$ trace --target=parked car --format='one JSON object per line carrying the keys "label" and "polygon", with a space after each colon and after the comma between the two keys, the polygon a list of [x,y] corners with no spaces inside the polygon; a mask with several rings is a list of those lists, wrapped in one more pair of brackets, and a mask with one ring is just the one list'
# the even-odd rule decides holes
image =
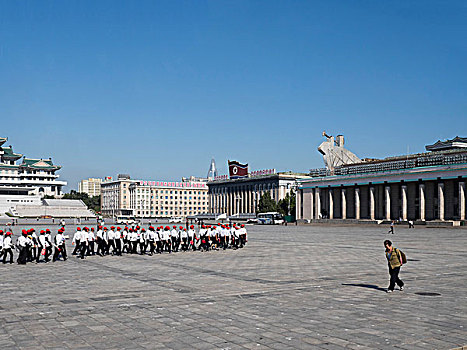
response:
{"label": "parked car", "polygon": [[259,224],[273,224],[271,225],[278,224],[282,224],[284,223],[284,219],[282,215],[277,212],[265,212],[267,213],[262,213],[258,214],[257,220]]}
{"label": "parked car", "polygon": [[181,217],[172,217],[169,219],[169,223],[182,223],[183,221]]}

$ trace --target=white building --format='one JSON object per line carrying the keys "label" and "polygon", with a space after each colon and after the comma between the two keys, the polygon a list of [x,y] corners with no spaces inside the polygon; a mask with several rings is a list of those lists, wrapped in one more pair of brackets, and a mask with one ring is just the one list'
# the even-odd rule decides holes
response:
{"label": "white building", "polygon": [[184,217],[208,212],[209,207],[208,202],[208,189],[206,181],[196,181],[184,180],[176,182],[160,181],[152,181],[132,180],[128,178],[120,178],[116,180],[110,180],[102,182],[101,210],[103,214],[108,216],[129,215],[141,217],[149,217],[168,218],[174,216]]}
{"label": "white building", "polygon": [[101,187],[102,179],[98,178],[88,178],[90,179],[80,181],[78,184],[78,192],[88,194],[89,197],[98,196],[102,195],[101,194]]}
{"label": "white building", "polygon": [[[11,146],[2,146],[8,138],[0,138],[0,195],[38,195],[43,196],[47,195],[54,196],[62,196],[62,187],[67,185],[67,182],[58,180],[59,175],[54,174],[62,167],[54,165],[51,159],[36,159],[23,157],[23,155],[15,153]],[[16,163],[22,158],[22,163]]]}

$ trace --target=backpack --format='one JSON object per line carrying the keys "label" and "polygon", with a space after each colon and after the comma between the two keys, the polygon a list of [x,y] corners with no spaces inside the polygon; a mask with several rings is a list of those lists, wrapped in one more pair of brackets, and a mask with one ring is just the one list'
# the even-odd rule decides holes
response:
{"label": "backpack", "polygon": [[398,253],[399,253],[400,259],[402,263],[402,264],[406,264],[407,263],[407,259],[405,254],[399,249],[397,249]]}

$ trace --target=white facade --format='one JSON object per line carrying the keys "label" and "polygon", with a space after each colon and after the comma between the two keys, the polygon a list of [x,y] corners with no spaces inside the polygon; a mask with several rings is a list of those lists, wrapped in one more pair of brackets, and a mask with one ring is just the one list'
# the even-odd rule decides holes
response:
{"label": "white facade", "polygon": [[101,194],[101,187],[102,179],[98,178],[88,178],[90,179],[80,181],[78,185],[78,192],[88,194],[89,197],[98,196],[102,195]]}
{"label": "white facade", "polygon": [[[54,165],[51,159],[35,159],[23,157],[23,155],[14,153],[11,146],[6,147],[2,145],[8,140],[5,138],[0,138],[0,195],[38,195],[43,196],[47,195],[54,196],[62,196],[62,187],[67,185],[67,182],[58,180],[59,176],[54,173],[62,167]],[[16,162],[23,158],[21,163]]]}
{"label": "white facade", "polygon": [[144,181],[124,179],[113,181],[102,181],[101,209],[102,213],[108,216],[127,215],[131,215],[139,217],[153,217],[168,218],[174,216],[184,217],[208,212],[209,207],[208,202],[208,188],[206,182],[192,181],[169,182],[165,181]]}

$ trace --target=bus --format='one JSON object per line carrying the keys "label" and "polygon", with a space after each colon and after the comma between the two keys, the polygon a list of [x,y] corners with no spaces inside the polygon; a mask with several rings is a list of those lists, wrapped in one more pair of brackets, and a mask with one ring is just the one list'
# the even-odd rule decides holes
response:
{"label": "bus", "polygon": [[282,224],[284,223],[284,219],[282,215],[277,212],[265,212],[267,213],[262,213],[258,214],[257,219],[258,224],[273,224],[271,225],[278,224]]}

